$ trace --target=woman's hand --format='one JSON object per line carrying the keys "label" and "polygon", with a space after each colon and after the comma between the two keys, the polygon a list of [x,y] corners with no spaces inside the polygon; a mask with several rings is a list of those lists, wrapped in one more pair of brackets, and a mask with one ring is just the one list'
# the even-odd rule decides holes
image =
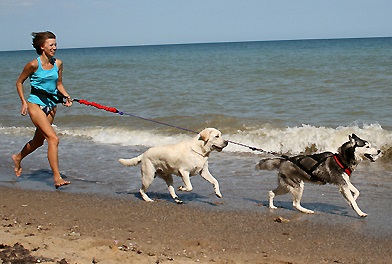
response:
{"label": "woman's hand", "polygon": [[27,107],[28,109],[27,102],[23,102],[22,105],[20,112],[22,116],[26,116],[27,112]]}
{"label": "woman's hand", "polygon": [[73,102],[71,97],[69,96],[67,96],[66,99],[65,103],[62,104],[67,107],[73,106],[72,105]]}

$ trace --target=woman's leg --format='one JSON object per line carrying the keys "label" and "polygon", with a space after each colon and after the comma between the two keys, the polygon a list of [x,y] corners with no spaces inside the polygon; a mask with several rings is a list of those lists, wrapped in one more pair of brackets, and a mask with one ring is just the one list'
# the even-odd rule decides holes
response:
{"label": "woman's leg", "polygon": [[54,109],[47,115],[42,111],[38,105],[34,104],[28,103],[28,108],[30,117],[33,123],[37,128],[34,136],[32,140],[28,143],[25,146],[20,153],[13,156],[13,158],[15,165],[15,172],[17,175],[17,170],[18,168],[20,173],[21,171],[20,163],[23,158],[31,153],[36,149],[42,145],[44,140],[46,139],[48,143],[48,151],[47,155],[53,174],[54,179],[54,183],[56,187],[69,184],[70,182],[63,180],[60,175],[59,168],[58,153],[58,149],[59,139],[52,126],[53,121],[56,113],[56,109]]}
{"label": "woman's leg", "polygon": [[21,162],[26,156],[33,152],[38,148],[43,145],[45,138],[39,130],[40,129],[36,129],[33,139],[32,139],[27,143],[26,144],[19,153],[12,156],[12,158],[14,162],[14,170],[17,177],[21,175],[22,171]]}

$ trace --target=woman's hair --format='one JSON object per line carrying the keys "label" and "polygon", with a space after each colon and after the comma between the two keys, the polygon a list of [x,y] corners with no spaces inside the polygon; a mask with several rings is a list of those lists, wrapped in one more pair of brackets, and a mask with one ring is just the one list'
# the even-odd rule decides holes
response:
{"label": "woman's hair", "polygon": [[45,42],[48,39],[56,39],[56,38],[55,34],[49,31],[45,31],[47,32],[33,32],[32,34],[33,40],[32,44],[35,49],[37,53],[37,54],[41,55],[43,52],[41,48],[41,47]]}

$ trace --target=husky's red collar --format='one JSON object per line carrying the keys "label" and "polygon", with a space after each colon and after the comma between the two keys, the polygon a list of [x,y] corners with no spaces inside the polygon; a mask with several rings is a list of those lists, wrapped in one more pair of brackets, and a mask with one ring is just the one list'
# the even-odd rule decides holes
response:
{"label": "husky's red collar", "polygon": [[343,169],[345,173],[349,176],[351,175],[352,171],[351,169],[343,165],[343,161],[342,163],[340,156],[339,158],[339,154],[335,154],[333,155],[334,159],[339,166],[339,167]]}

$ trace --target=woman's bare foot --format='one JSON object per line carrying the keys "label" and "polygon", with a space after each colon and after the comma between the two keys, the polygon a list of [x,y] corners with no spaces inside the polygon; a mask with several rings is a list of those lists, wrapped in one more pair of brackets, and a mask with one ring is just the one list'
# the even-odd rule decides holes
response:
{"label": "woman's bare foot", "polygon": [[16,177],[19,177],[22,173],[22,167],[20,165],[20,159],[19,159],[17,154],[13,155],[12,154],[12,158],[14,163],[14,170]]}
{"label": "woman's bare foot", "polygon": [[72,182],[66,181],[60,177],[57,181],[56,179],[54,185],[56,189],[57,189],[64,186],[68,185]]}

